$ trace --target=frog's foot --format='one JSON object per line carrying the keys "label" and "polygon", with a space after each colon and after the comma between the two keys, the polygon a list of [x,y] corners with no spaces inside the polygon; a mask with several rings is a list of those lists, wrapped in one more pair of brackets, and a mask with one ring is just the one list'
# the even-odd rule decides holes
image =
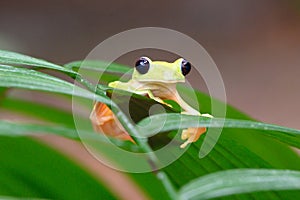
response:
{"label": "frog's foot", "polygon": [[205,127],[202,127],[198,128],[189,128],[182,131],[181,139],[183,140],[187,140],[181,145],[180,144],[180,148],[184,148],[189,144],[198,140],[201,135],[206,132],[206,128]]}
{"label": "frog's foot", "polygon": [[207,113],[203,114],[201,114],[202,117],[215,118],[213,116]]}
{"label": "frog's foot", "polygon": [[96,102],[94,106],[93,110],[90,116],[94,130],[97,132],[103,133],[106,135],[123,140],[128,140],[134,143],[135,143],[133,139],[132,138],[123,127],[110,109],[106,104],[100,102]]}
{"label": "frog's foot", "polygon": [[112,112],[105,104],[101,103],[95,103],[92,111],[90,115],[90,118],[93,124],[99,126],[105,124],[106,122],[114,119]]}

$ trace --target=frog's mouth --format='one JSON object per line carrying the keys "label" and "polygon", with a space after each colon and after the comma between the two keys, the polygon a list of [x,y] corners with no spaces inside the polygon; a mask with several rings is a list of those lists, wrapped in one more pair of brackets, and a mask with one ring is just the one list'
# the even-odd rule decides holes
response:
{"label": "frog's mouth", "polygon": [[178,80],[174,79],[168,80],[164,80],[148,79],[144,79],[142,80],[136,79],[140,82],[153,82],[154,84],[161,83],[167,84],[170,83],[172,84],[177,83],[183,83],[186,81],[183,79],[176,79]]}

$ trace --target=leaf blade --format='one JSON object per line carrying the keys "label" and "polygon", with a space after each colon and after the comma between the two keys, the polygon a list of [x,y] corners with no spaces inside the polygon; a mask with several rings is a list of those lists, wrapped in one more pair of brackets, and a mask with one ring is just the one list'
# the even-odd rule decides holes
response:
{"label": "leaf blade", "polygon": [[69,95],[73,95],[90,99],[99,101],[107,104],[111,103],[110,99],[104,95],[96,95],[90,92],[70,83],[58,78],[36,71],[23,68],[18,68],[10,66],[4,65],[0,65],[0,87],[13,87],[26,89],[37,90],[60,93]]}
{"label": "leaf blade", "polygon": [[52,69],[68,73],[76,75],[77,73],[69,69],[63,67],[59,65],[40,59],[39,59],[29,56],[14,52],[2,50],[0,50],[0,63],[4,64],[17,65],[24,65],[40,67],[45,68]]}
{"label": "leaf blade", "polygon": [[259,191],[278,190],[289,190],[300,189],[300,171],[283,170],[251,169],[237,169],[235,170],[231,170],[223,171],[211,174],[204,176],[192,181],[181,188],[179,192],[179,199],[207,199],[226,196],[236,194],[246,193]]}
{"label": "leaf blade", "polygon": [[[206,117],[186,115],[179,114],[173,113],[165,113],[148,117],[142,120],[139,124],[142,128],[144,124],[147,124],[151,122],[152,126],[146,126],[146,129],[142,129],[143,136],[146,136],[155,134],[157,130],[163,131],[168,131],[176,129],[181,129],[191,127],[197,127],[220,128],[235,128],[252,129],[265,131],[263,133],[276,139],[287,144],[300,148],[300,130],[290,128],[271,124],[269,124],[247,120],[228,119],[216,118],[211,119]],[[162,119],[166,119],[163,127],[158,126],[162,123],[158,123]],[[276,133],[271,131],[276,131],[282,133]]]}

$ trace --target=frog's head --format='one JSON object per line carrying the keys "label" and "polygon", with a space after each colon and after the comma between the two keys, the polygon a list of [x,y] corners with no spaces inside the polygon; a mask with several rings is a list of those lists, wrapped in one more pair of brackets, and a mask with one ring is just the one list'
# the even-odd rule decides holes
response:
{"label": "frog's head", "polygon": [[185,80],[185,75],[186,75],[190,72],[191,68],[191,64],[184,59],[182,58],[177,59],[175,62],[171,63],[163,61],[151,61],[151,59],[147,57],[141,57],[136,62],[134,71],[132,75],[132,78],[141,82],[158,82],[169,83],[184,82]]}

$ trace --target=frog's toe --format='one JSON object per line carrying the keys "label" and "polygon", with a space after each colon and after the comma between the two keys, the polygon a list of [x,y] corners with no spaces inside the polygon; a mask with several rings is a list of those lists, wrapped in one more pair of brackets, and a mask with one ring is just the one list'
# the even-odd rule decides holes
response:
{"label": "frog's toe", "polygon": [[108,85],[109,87],[116,88],[119,82],[120,81],[113,81],[115,82],[110,82]]}
{"label": "frog's toe", "polygon": [[164,104],[171,108],[172,108],[174,107],[170,104],[164,102]]}
{"label": "frog's toe", "polygon": [[158,97],[153,97],[151,98],[158,102],[162,104],[167,105],[167,106],[172,108],[172,105],[169,104],[165,102],[161,99]]}
{"label": "frog's toe", "polygon": [[180,148],[182,148],[182,149],[186,147],[187,145],[191,143],[192,142],[189,142],[188,140],[186,141],[182,144],[181,143]]}
{"label": "frog's toe", "polygon": [[173,106],[172,105],[167,103],[162,100],[158,101],[162,104],[163,104],[171,108],[173,108]]}
{"label": "frog's toe", "polygon": [[182,131],[181,138],[183,140],[187,140],[185,139],[189,138],[190,134],[189,135],[188,129],[186,129]]}
{"label": "frog's toe", "polygon": [[201,114],[202,117],[215,118],[213,116],[207,113],[203,114]]}

